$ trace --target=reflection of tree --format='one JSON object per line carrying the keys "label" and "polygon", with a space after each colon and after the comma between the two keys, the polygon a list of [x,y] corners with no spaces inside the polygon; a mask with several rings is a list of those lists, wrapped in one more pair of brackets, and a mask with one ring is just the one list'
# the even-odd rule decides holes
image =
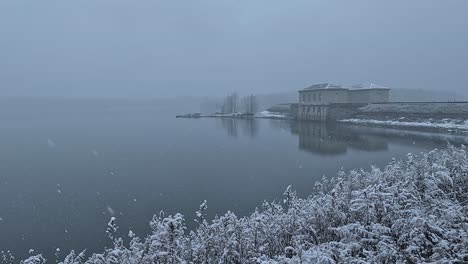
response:
{"label": "reflection of tree", "polygon": [[223,127],[227,132],[229,136],[233,137],[237,137],[238,135],[237,128],[236,119],[226,118],[221,118],[222,125]]}
{"label": "reflection of tree", "polygon": [[387,142],[384,138],[364,136],[360,134],[356,133],[347,126],[337,124],[308,122],[293,122],[291,125],[291,130],[293,134],[299,134],[299,148],[303,150],[324,154],[336,155],[346,153],[349,148],[370,151],[384,150],[388,148]]}
{"label": "reflection of tree", "polygon": [[250,137],[253,138],[257,135],[258,131],[258,121],[252,118],[253,119],[246,119],[238,120],[238,121],[243,128],[244,133],[245,135]]}
{"label": "reflection of tree", "polygon": [[252,119],[254,118],[241,119],[225,118],[221,118],[221,122],[224,129],[226,130],[228,135],[232,137],[238,137],[238,132],[239,126],[242,130],[244,135],[253,138],[257,135],[258,131],[258,120]]}

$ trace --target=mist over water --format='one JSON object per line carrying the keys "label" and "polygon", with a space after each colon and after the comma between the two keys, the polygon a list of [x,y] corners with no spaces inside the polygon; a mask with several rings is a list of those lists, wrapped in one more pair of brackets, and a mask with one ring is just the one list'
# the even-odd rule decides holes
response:
{"label": "mist over water", "polygon": [[43,252],[52,259],[56,248],[66,252],[70,249],[82,250],[87,248],[89,253],[110,245],[105,232],[107,222],[111,216],[117,217],[122,237],[131,229],[142,237],[148,230],[148,222],[153,214],[163,210],[172,214],[178,212],[185,214],[189,228],[194,226],[195,211],[203,200],[207,200],[209,217],[231,211],[241,216],[251,212],[265,200],[270,201],[280,198],[285,188],[291,184],[301,197],[309,195],[315,182],[325,176],[335,176],[339,169],[368,168],[372,165],[384,166],[393,158],[404,158],[408,152],[417,153],[446,145],[448,140],[456,144],[466,143],[466,137],[462,137],[424,132],[340,125],[332,125],[275,120],[194,119],[175,119],[173,113],[177,111],[172,103],[148,100],[17,100],[1,101],[0,116],[3,123],[0,156],[0,233],[9,239],[0,239],[0,249],[11,249],[19,256],[25,256],[30,248]]}

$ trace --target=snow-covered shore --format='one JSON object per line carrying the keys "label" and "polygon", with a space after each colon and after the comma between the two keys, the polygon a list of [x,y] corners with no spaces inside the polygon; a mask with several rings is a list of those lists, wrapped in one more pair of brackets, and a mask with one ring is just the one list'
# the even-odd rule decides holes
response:
{"label": "snow-covered shore", "polygon": [[409,115],[413,114],[426,115],[442,115],[446,116],[461,115],[468,115],[468,103],[464,103],[460,102],[461,103],[400,103],[380,104],[378,103],[370,104],[364,107],[360,108],[361,113],[375,113],[379,114],[383,113],[394,114]]}
{"label": "snow-covered shore", "polygon": [[239,119],[246,118],[257,118],[278,119],[293,119],[284,113],[273,112],[267,111],[263,111],[261,112],[256,114],[242,113],[243,112],[235,113],[220,113],[206,114],[196,113],[181,115],[177,115],[176,118],[241,118]]}
{"label": "snow-covered shore", "polygon": [[[72,251],[64,260],[63,264],[86,263],[90,264],[125,263],[263,263],[267,264],[286,263],[466,263],[468,259],[468,148],[448,146],[447,149],[433,151],[419,155],[409,154],[405,161],[393,161],[383,169],[374,168],[370,171],[357,170],[348,173],[340,172],[336,177],[316,183],[309,198],[298,198],[291,187],[286,188],[282,202],[265,203],[251,215],[241,218],[229,212],[210,221],[206,219],[207,204],[203,203],[195,214],[199,225],[194,231],[186,232],[184,216],[178,214],[171,216],[161,213],[150,220],[151,233],[139,238],[132,232],[117,230],[117,219],[112,218],[108,225],[110,248],[101,253],[91,255]],[[22,262],[26,264],[40,264],[45,262],[41,255],[34,255]],[[9,253],[3,253],[4,263],[9,263]],[[119,238],[128,233],[127,238]]]}
{"label": "snow-covered shore", "polygon": [[417,128],[436,129],[458,131],[468,131],[468,120],[445,119],[437,120],[423,120],[405,121],[404,119],[392,120],[384,120],[357,118],[347,119],[339,120],[339,122],[344,123],[348,123],[366,125],[388,126],[395,127]]}
{"label": "snow-covered shore", "polygon": [[234,113],[217,113],[209,114],[193,113],[181,115],[177,115],[176,118],[204,118],[202,117],[209,118],[252,118],[256,115],[253,114],[238,112]]}
{"label": "snow-covered shore", "polygon": [[272,112],[265,110],[267,111],[263,111],[256,115],[256,117],[261,118],[265,118],[282,119],[293,119],[290,117],[285,113],[276,112]]}

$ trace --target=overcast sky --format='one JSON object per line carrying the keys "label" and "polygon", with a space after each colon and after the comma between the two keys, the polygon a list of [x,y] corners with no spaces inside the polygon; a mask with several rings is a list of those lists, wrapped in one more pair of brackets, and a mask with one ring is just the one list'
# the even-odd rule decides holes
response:
{"label": "overcast sky", "polygon": [[157,0],[0,0],[0,96],[154,96],[201,95],[221,95],[231,91],[261,93],[292,91],[319,82],[331,82],[339,84],[375,83],[398,88],[446,89],[468,92],[468,0],[355,0]]}

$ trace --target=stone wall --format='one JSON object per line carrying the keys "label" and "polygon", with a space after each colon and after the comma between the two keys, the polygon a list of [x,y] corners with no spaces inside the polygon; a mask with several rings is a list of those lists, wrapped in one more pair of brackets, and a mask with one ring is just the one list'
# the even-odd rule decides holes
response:
{"label": "stone wall", "polygon": [[350,118],[355,116],[360,113],[360,108],[365,106],[368,104],[332,104],[334,105],[330,105],[327,118],[328,121],[336,121],[338,120]]}
{"label": "stone wall", "polygon": [[389,90],[383,89],[359,89],[357,90],[349,90],[348,95],[348,103],[375,103],[388,102],[390,97]]}

